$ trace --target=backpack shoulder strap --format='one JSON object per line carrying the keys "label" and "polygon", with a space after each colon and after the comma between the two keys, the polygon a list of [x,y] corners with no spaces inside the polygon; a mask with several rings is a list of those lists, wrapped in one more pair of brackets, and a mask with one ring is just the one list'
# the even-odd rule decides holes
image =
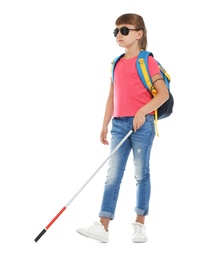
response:
{"label": "backpack shoulder strap", "polygon": [[141,50],[136,61],[136,68],[138,72],[140,78],[142,82],[146,89],[147,89],[151,92],[152,92],[153,84],[152,86],[152,81],[149,75],[148,64],[148,58],[150,54],[153,58],[153,54],[150,52],[143,50]]}
{"label": "backpack shoulder strap", "polygon": [[120,59],[121,58],[124,56],[124,53],[120,55],[113,59],[113,61],[111,63],[111,70],[112,78],[112,82],[114,82],[114,72],[116,64]]}

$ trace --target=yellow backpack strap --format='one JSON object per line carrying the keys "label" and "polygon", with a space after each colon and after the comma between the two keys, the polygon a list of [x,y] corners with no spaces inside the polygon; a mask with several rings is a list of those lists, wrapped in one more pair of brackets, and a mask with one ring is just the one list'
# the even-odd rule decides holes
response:
{"label": "yellow backpack strap", "polygon": [[151,80],[149,76],[149,74],[146,67],[144,58],[140,58],[139,60],[138,58],[138,62],[139,62],[142,73],[147,86],[150,92],[152,92],[153,84],[152,86]]}

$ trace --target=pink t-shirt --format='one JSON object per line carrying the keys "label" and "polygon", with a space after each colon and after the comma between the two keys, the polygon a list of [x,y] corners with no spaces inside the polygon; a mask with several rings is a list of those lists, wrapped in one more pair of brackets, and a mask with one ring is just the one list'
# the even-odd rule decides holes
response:
{"label": "pink t-shirt", "polygon": [[[114,73],[114,108],[113,117],[123,117],[134,116],[138,110],[152,99],[152,98],[148,90],[145,88],[140,79],[136,69],[136,62],[137,56],[130,59],[126,59],[125,60],[123,56],[117,63]],[[148,60],[148,64],[150,75],[151,77],[157,74],[161,74],[157,63],[153,57],[149,55]]]}

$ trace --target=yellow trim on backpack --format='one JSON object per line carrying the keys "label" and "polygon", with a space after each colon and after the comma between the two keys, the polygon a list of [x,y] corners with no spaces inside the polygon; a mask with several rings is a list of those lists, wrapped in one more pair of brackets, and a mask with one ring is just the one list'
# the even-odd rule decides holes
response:
{"label": "yellow trim on backpack", "polygon": [[162,71],[169,81],[171,81],[171,77],[170,76],[164,68],[160,65],[159,66],[160,70]]}

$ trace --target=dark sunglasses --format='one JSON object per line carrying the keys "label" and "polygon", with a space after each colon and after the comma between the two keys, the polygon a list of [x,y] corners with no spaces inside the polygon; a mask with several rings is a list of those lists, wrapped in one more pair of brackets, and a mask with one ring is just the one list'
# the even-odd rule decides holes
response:
{"label": "dark sunglasses", "polygon": [[119,32],[123,35],[126,35],[124,36],[128,35],[130,30],[138,31],[142,29],[130,29],[126,27],[120,27],[122,28],[118,28],[114,29],[113,33],[115,37],[117,36]]}

